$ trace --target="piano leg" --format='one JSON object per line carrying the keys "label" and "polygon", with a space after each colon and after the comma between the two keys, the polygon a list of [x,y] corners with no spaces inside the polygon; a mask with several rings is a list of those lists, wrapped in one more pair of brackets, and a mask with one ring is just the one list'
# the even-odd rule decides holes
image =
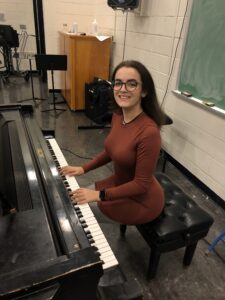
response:
{"label": "piano leg", "polygon": [[54,296],[53,300],[76,300],[74,299],[83,300],[99,300],[99,298],[97,294],[97,288],[100,274],[98,273],[96,269],[92,268],[92,270],[88,269],[82,271],[77,274],[77,276],[72,275],[64,280],[63,281],[63,277],[60,281],[59,279],[60,287]]}
{"label": "piano leg", "polygon": [[136,279],[127,280],[123,273],[122,272],[120,267],[115,267],[113,268],[105,271],[103,276],[100,279],[98,286],[98,295],[99,299],[104,300],[110,300],[115,299],[120,300],[142,300],[143,296],[142,289],[139,283]]}

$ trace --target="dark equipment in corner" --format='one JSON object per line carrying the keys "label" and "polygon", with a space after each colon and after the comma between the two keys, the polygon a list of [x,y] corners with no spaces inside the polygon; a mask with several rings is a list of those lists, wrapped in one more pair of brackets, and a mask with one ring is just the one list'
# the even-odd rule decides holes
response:
{"label": "dark equipment in corner", "polygon": [[111,84],[109,81],[96,78],[90,83],[85,85],[85,113],[88,118],[93,122],[93,124],[84,126],[78,126],[78,129],[95,129],[111,127],[110,126],[112,116],[113,100],[113,94]]}
{"label": "dark equipment in corner", "polygon": [[45,54],[39,54],[35,55],[37,70],[41,71],[45,71],[49,70],[51,71],[52,87],[52,94],[53,102],[52,100],[53,108],[51,109],[42,110],[42,112],[53,111],[65,111],[65,109],[59,108],[56,107],[56,98],[54,84],[54,72],[55,70],[59,70],[63,71],[67,70],[67,55],[46,54]]}
{"label": "dark equipment in corner", "polygon": [[[8,25],[4,25],[0,24],[0,34],[1,40],[3,40],[7,43],[8,47],[14,48],[19,46],[19,41],[17,31],[12,28],[12,26]],[[2,45],[1,43],[0,45]]]}
{"label": "dark equipment in corner", "polygon": [[4,61],[4,66],[5,70],[0,72],[0,76],[2,77],[4,81],[6,81],[10,75],[14,73],[14,71],[12,59],[12,52],[11,48],[14,48],[19,47],[19,40],[18,36],[17,31],[12,28],[12,26],[8,25],[4,25],[0,24],[0,49],[2,53]]}

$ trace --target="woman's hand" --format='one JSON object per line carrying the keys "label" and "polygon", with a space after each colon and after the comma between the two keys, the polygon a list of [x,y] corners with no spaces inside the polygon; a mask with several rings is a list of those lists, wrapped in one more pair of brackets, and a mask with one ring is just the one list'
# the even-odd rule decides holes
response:
{"label": "woman's hand", "polygon": [[80,188],[74,191],[73,191],[69,194],[73,202],[77,203],[78,204],[83,204],[91,202],[95,202],[100,201],[99,195],[99,191],[97,191],[90,189],[84,188]]}
{"label": "woman's hand", "polygon": [[64,175],[73,176],[78,176],[84,174],[84,169],[82,167],[78,166],[73,166],[67,165],[69,166],[65,166],[60,169],[60,174],[66,176]]}

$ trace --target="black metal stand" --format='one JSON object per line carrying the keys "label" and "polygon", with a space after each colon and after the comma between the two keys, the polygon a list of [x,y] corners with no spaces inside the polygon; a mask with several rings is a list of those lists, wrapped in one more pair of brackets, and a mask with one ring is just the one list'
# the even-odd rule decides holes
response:
{"label": "black metal stand", "polygon": [[52,89],[53,101],[52,99],[53,108],[44,110],[42,110],[42,112],[55,111],[66,111],[66,109],[61,108],[57,108],[56,105],[56,101],[54,85],[54,73],[52,69],[51,71],[52,85]]}
{"label": "black metal stand", "polygon": [[39,70],[45,71],[49,70],[51,71],[52,87],[52,92],[53,98],[52,100],[53,108],[42,110],[42,112],[47,112],[52,111],[56,112],[57,111],[66,111],[66,109],[56,107],[56,99],[54,83],[54,70],[67,70],[67,57],[66,55],[46,54],[39,54],[35,56],[37,68]]}
{"label": "black metal stand", "polygon": [[18,101],[16,102],[23,102],[33,100],[36,105],[36,102],[35,101],[39,100],[39,101],[43,100],[47,100],[45,98],[41,98],[35,97],[34,92],[33,76],[32,71],[32,60],[33,59],[29,58],[30,74],[31,84],[32,94],[32,98],[30,98]]}

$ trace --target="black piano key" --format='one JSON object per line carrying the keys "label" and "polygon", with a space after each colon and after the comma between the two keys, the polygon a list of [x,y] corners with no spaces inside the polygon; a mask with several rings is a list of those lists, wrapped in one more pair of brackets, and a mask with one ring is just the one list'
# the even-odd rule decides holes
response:
{"label": "black piano key", "polygon": [[95,242],[94,239],[89,239],[89,243],[92,244],[96,243]]}

